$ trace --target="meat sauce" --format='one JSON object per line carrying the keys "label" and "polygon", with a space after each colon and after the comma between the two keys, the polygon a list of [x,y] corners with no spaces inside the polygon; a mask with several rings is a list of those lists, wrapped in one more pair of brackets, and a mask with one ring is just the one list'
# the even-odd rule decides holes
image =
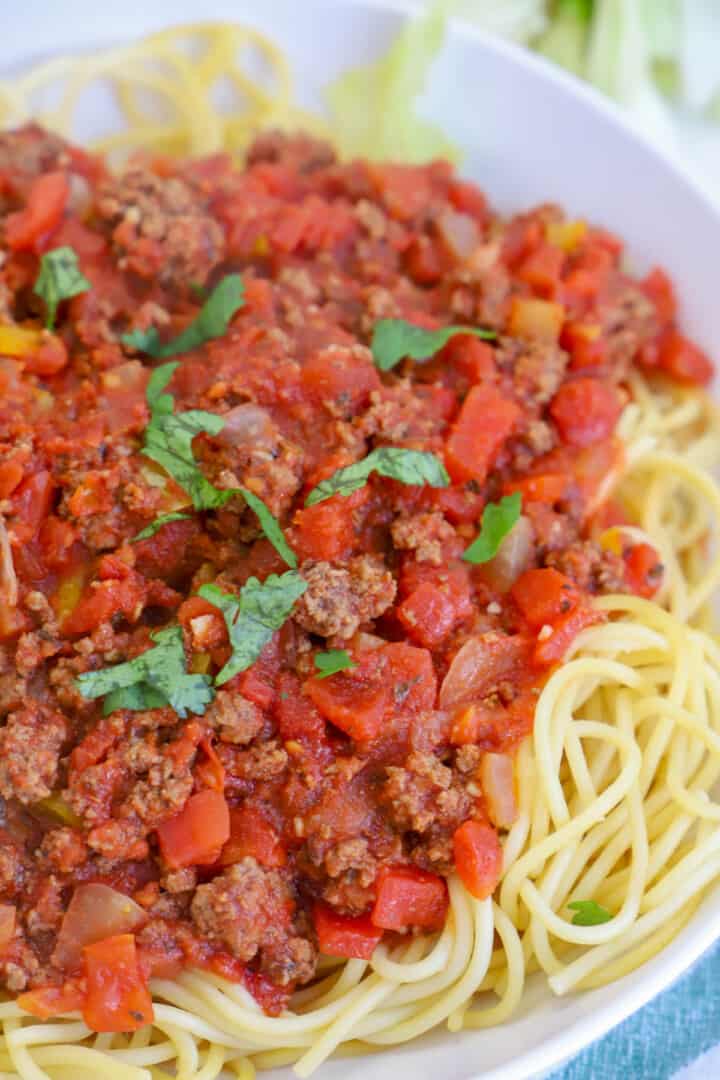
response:
{"label": "meat sauce", "polygon": [[[501,872],[498,836],[514,816],[513,752],[528,733],[541,684],[580,630],[597,619],[591,595],[620,589],[652,596],[663,572],[648,546],[607,550],[591,538],[622,519],[619,509],[598,505],[599,491],[623,457],[614,433],[631,364],[692,384],[708,380],[706,357],[676,330],[672,287],[659,269],[638,282],[622,272],[620,241],[547,205],[505,221],[493,213],[480,190],[440,162],[418,167],[337,162],[330,147],[303,137],[262,136],[239,169],[224,155],[186,163],[139,155],[120,176],[111,176],[102,162],[33,126],[0,137],[0,502],[12,564],[4,557],[0,616],[0,978],[30,1009],[43,1017],[79,1004],[97,1029],[137,1028],[151,1016],[145,980],[196,964],[244,981],[270,1013],[281,1009],[294,987],[312,979],[319,948],[339,956],[368,956],[384,934],[439,927],[447,909],[446,877],[455,868],[476,896],[489,895]],[[195,438],[193,451],[205,476],[219,488],[244,487],[277,516],[307,587],[290,616],[252,665],[218,688],[204,713],[181,719],[171,707],[112,711],[80,694],[77,677],[142,655],[159,627],[180,625],[189,670],[216,673],[231,654],[225,623],[198,590],[211,581],[230,593],[287,569],[242,499],[194,514],[182,489],[140,451],[150,415],[145,390],[155,362],[122,339],[155,326],[165,341],[191,323],[212,288],[228,274],[242,274],[246,299],[225,333],[183,354],[169,385],[177,412],[200,408],[224,418],[220,434]],[[387,445],[434,453],[447,467],[450,485],[435,488],[374,476],[356,491],[306,507],[307,492],[338,470]],[[430,329],[450,325],[487,328],[491,341],[458,332],[429,360],[379,371],[370,348],[375,324],[390,317]],[[477,566],[463,559],[487,505],[515,492],[523,496],[515,548]],[[70,246],[90,287],[60,304],[54,329],[42,329],[47,312],[34,289],[43,252]],[[326,650],[343,650],[352,666],[321,679],[315,657]],[[123,969],[120,1017],[105,1010],[99,989]],[[180,511],[186,515],[133,542],[158,515]]]}

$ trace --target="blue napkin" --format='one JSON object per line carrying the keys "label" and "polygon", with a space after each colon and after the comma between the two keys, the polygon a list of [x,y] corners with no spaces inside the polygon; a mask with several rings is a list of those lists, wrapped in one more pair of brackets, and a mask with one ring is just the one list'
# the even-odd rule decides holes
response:
{"label": "blue napkin", "polygon": [[[561,1069],[551,1074],[550,1080],[669,1080],[674,1074],[720,1042],[720,942],[703,957],[672,987],[599,1040]],[[707,1080],[717,1080],[720,1076],[720,1069],[713,1067],[707,1073]]]}

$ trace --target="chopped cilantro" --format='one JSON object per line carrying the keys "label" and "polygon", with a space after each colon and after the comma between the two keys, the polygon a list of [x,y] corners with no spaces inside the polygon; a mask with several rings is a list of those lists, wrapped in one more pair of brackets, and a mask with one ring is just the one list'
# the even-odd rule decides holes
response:
{"label": "chopped cilantro", "polygon": [[311,506],[335,495],[347,496],[364,485],[372,473],[395,479],[409,485],[427,484],[433,487],[446,487],[449,483],[449,478],[444,466],[438,457],[432,453],[393,447],[382,447],[374,450],[365,458],[337,471],[314,488],[306,499],[305,506]]}
{"label": "chopped cilantro", "polygon": [[432,330],[427,330],[401,319],[382,319],[377,322],[374,328],[371,346],[374,361],[377,368],[382,371],[392,370],[403,358],[409,358],[419,362],[426,361],[431,358],[456,334],[469,334],[488,340],[494,340],[497,336],[495,332],[485,329],[460,326],[453,326]]}
{"label": "chopped cilantro", "polygon": [[190,351],[209,341],[224,335],[233,316],[244,304],[244,284],[240,274],[231,274],[224,277],[212,291],[205,301],[197,317],[172,341],[162,344],[156,327],[150,327],[147,331],[135,330],[122,336],[121,340],[125,345],[158,359],[174,356]]}
{"label": "chopped cilantro", "polygon": [[334,649],[318,653],[314,657],[317,670],[316,678],[326,678],[339,672],[357,667],[355,663],[351,658],[347,650],[339,649]]}
{"label": "chopped cilantro", "polygon": [[503,498],[497,503],[488,503],[483,510],[480,532],[474,541],[465,551],[462,557],[465,561],[475,564],[481,564],[489,561],[496,555],[504,538],[509,534],[519,519],[521,510],[521,494],[517,492]]}
{"label": "chopped cilantro", "polygon": [[290,615],[296,601],[306,590],[307,584],[297,571],[290,570],[280,575],[271,575],[262,583],[252,576],[236,596],[225,593],[214,584],[200,587],[199,594],[223,612],[233,653],[215,679],[216,685],[221,685],[253,664],[265,646]]}
{"label": "chopped cilantro", "polygon": [[599,925],[608,922],[613,918],[612,914],[594,900],[578,900],[567,904],[568,908],[576,912],[572,920],[573,925],[586,926],[590,926]]}
{"label": "chopped cilantro", "polygon": [[151,637],[155,645],[133,660],[79,675],[76,681],[81,694],[87,699],[105,697],[104,708],[105,716],[116,709],[141,710],[170,705],[182,719],[191,713],[202,715],[214,696],[209,676],[187,673],[182,631],[178,625],[156,631]]}
{"label": "chopped cilantro", "polygon": [[50,331],[54,328],[58,305],[60,301],[71,298],[90,289],[92,285],[79,269],[78,258],[74,250],[69,245],[50,250],[41,257],[39,274],[36,280],[33,291],[46,302],[46,326]]}

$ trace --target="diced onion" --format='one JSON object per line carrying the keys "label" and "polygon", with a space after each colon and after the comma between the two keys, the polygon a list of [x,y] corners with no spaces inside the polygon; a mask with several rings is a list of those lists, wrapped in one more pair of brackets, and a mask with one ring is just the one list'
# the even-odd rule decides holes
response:
{"label": "diced onion", "polygon": [[452,254],[461,259],[465,259],[472,254],[479,242],[480,237],[477,223],[468,215],[447,209],[442,212],[437,221],[437,229],[443,241]]}
{"label": "diced onion", "polygon": [[224,427],[216,437],[218,442],[230,447],[237,447],[246,446],[255,448],[265,445],[274,445],[276,441],[276,429],[267,411],[259,406],[249,402],[236,406],[223,416],[225,423]]}
{"label": "diced onion", "polygon": [[454,658],[440,688],[439,709],[452,711],[459,706],[479,701],[500,681],[510,676],[523,658],[524,645],[519,636],[508,636],[492,631],[472,637],[462,646]]}
{"label": "diced onion", "polygon": [[515,793],[513,759],[508,755],[489,752],[483,755],[480,766],[480,779],[487,806],[488,813],[493,824],[500,828],[508,828],[514,823],[518,811]]}
{"label": "diced onion", "polygon": [[533,551],[533,529],[528,517],[521,516],[503,540],[494,558],[484,565],[482,570],[483,578],[495,589],[500,592],[507,592],[523,571],[528,569]]}
{"label": "diced onion", "polygon": [[98,882],[79,886],[74,893],[62,922],[53,956],[53,963],[66,970],[77,969],[82,961],[82,949],[86,946],[116,935],[134,932],[147,922],[148,915],[134,900],[110,887]]}
{"label": "diced onion", "polygon": [[18,600],[18,584],[15,570],[10,542],[4,520],[0,514],[0,602],[11,608],[16,608]]}

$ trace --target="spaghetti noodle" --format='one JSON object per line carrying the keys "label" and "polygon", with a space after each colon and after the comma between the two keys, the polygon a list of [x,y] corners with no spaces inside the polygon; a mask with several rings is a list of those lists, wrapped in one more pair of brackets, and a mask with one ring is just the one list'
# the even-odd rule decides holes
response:
{"label": "spaghetti noodle", "polygon": [[[609,619],[582,631],[544,686],[537,702],[532,736],[522,742],[515,763],[520,812],[504,838],[502,881],[493,898],[475,899],[456,876],[449,878],[449,913],[441,931],[377,946],[370,960],[323,958],[315,981],[297,991],[281,1016],[267,1016],[246,988],[212,973],[189,970],[174,978],[153,978],[154,1021],[133,1034],[93,1033],[78,1016],[38,1022],[12,1000],[1,1004],[0,1073],[28,1080],[103,1075],[120,1080],[147,1080],[171,1073],[188,1080],[233,1076],[249,1080],[257,1069],[292,1063],[298,1076],[307,1077],[334,1052],[357,1054],[401,1044],[443,1024],[451,1031],[502,1024],[520,1004],[528,976],[541,971],[556,995],[613,982],[645,962],[680,932],[720,873],[720,808],[711,793],[720,775],[720,646],[712,628],[710,602],[720,579],[720,555],[708,547],[720,519],[720,491],[710,473],[720,451],[720,426],[714,407],[702,393],[633,372],[629,378],[629,401],[616,428],[626,450],[623,468],[613,479],[613,495],[622,502],[633,525],[598,526],[598,541],[612,551],[628,539],[656,547],[666,571],[654,600],[618,593],[595,598],[594,605]],[[287,65],[280,51],[262,36],[240,27],[202,26],[165,31],[133,46],[88,57],[50,62],[0,86],[5,125],[33,117],[71,137],[75,106],[96,79],[110,79],[127,126],[97,143],[104,150],[145,148],[180,155],[244,150],[255,131],[270,126],[307,126],[308,117],[294,109]],[[236,52],[249,43],[272,68],[272,89],[245,74]],[[227,115],[217,111],[211,90],[226,78],[247,102],[244,111]],[[568,904],[580,898],[615,914],[596,925],[577,925],[568,918]],[[35,96],[62,82],[61,103],[38,110]],[[173,109],[161,119],[148,93]],[[188,40],[201,49],[190,62]]]}

